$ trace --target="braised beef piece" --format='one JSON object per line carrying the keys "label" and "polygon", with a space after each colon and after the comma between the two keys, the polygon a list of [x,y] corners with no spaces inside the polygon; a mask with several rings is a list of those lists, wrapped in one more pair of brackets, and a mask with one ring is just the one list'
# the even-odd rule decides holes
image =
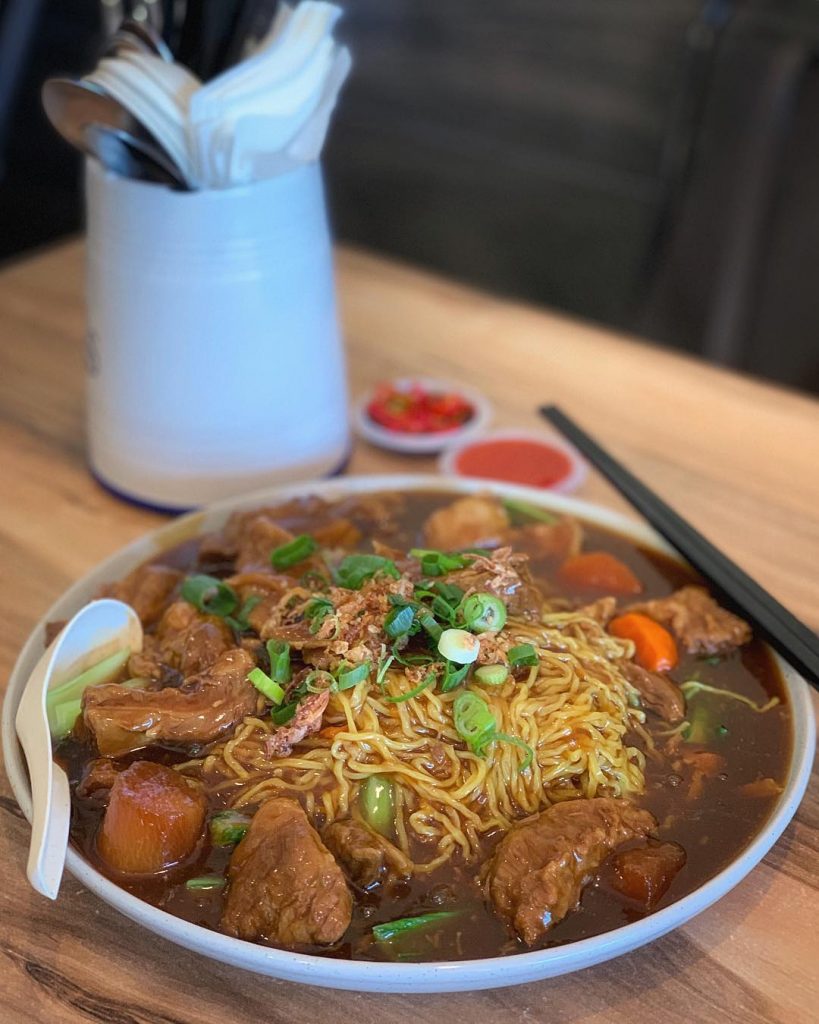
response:
{"label": "braised beef piece", "polygon": [[494,547],[502,542],[510,525],[507,513],[499,499],[489,495],[469,495],[432,512],[424,524],[424,539],[428,548],[450,552],[475,547]]}
{"label": "braised beef piece", "polygon": [[323,715],[329,701],[329,689],[305,696],[299,704],[291,721],[278,728],[265,738],[267,757],[287,757],[292,751],[293,747],[307,736],[317,732],[321,727]]}
{"label": "braised beef piece", "polygon": [[528,945],[533,945],[578,904],[583,887],[610,853],[625,842],[644,836],[656,827],[654,816],[623,799],[597,798],[565,801],[543,812],[532,822],[514,827],[499,843],[485,870],[486,891],[496,911]]}
{"label": "braised beef piece", "polygon": [[254,659],[244,650],[235,648],[223,653],[210,668],[188,679],[177,689],[149,690],[132,690],[116,684],[109,684],[88,688],[83,695],[83,717],[86,725],[95,737],[100,754],[116,755],[154,743],[185,745],[209,743],[228,733],[241,719],[255,711],[258,693],[246,677],[255,666]]}
{"label": "braised beef piece", "polygon": [[562,561],[580,552],[584,535],[582,526],[578,521],[570,517],[562,517],[553,523],[537,522],[527,524],[521,527],[509,530],[503,540],[515,548],[522,547],[536,558],[545,558]]}
{"label": "braised beef piece", "polygon": [[230,935],[250,941],[260,941],[279,946],[294,947],[331,944],[341,939],[350,923],[352,899],[341,869],[322,842],[299,803],[289,798],[272,798],[264,803],[253,817],[247,833],[232,855],[228,872],[229,884],[221,924],[222,930]]}
{"label": "braised beef piece", "polygon": [[273,550],[288,543],[294,539],[293,534],[283,528],[266,515],[261,514],[246,519],[240,533],[235,561],[236,571],[242,572],[261,567],[270,567],[271,563],[270,557]]}
{"label": "braised beef piece", "polygon": [[681,722],[685,716],[686,708],[684,695],[678,686],[665,675],[649,671],[630,661],[622,662],[623,674],[639,692],[644,705],[672,725]]}
{"label": "braised beef piece", "polygon": [[144,564],[135,569],[123,579],[104,588],[103,596],[114,598],[129,604],[137,613],[142,623],[146,628],[156,622],[160,617],[170,596],[184,575],[178,570],[158,564]]}
{"label": "braised beef piece", "polygon": [[486,556],[477,556],[467,568],[447,574],[444,580],[459,586],[467,593],[485,591],[500,597],[504,602],[510,614],[520,616],[533,621],[539,621],[544,607],[543,595],[532,579],[528,567],[528,556],[520,553],[514,553],[510,547],[501,547]]}
{"label": "braised beef piece", "polygon": [[686,862],[686,854],[682,847],[671,841],[619,852],[613,856],[611,863],[612,873],[610,883],[618,892],[639,903],[647,910],[652,909],[666,893],[676,875]]}
{"label": "braised beef piece", "polygon": [[327,847],[341,864],[353,885],[364,891],[379,886],[386,886],[410,877],[412,873],[412,863],[394,844],[362,822],[355,819],[349,819],[330,824],[323,832],[323,839]]}
{"label": "braised beef piece", "polygon": [[751,640],[751,628],[745,621],[719,606],[703,587],[688,585],[668,597],[642,602],[631,606],[628,610],[642,613],[671,629],[684,649],[690,654],[712,655],[728,653]]}
{"label": "braised beef piece", "polygon": [[95,804],[103,806],[107,803],[111,788],[123,768],[109,758],[102,757],[90,761],[85,768],[75,791],[77,797]]}
{"label": "braised beef piece", "polygon": [[186,601],[175,601],[164,611],[154,634],[145,635],[142,651],[132,655],[129,661],[129,671],[132,676],[147,678],[168,683],[168,668],[182,676],[177,685],[186,677],[206,670],[225,652],[234,646],[233,635],[229,626],[221,618],[203,614]]}

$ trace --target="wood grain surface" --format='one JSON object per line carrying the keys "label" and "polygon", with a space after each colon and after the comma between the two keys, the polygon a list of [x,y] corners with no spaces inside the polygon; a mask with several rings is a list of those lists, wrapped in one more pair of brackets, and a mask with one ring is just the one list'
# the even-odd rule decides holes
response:
{"label": "wood grain surface", "polygon": [[[683,928],[621,959],[558,980],[456,996],[381,996],[324,991],[266,979],[211,962],[143,931],[66,877],[59,900],[53,904],[31,892],[23,875],[29,832],[4,778],[0,784],[0,907],[0,1022],[18,1024],[233,1024],[327,1020],[405,1024],[547,1022],[703,1024],[808,1024],[818,1019],[819,783],[815,774],[807,797],[781,840],[755,871],[724,899]],[[386,374],[423,370],[479,386],[493,400],[498,423],[537,427],[536,405],[555,400],[813,628],[819,627],[819,403],[561,318],[499,301],[358,252],[344,251],[339,258],[339,279],[354,394]],[[82,348],[84,325],[81,248],[72,243],[11,267],[0,274],[0,679],[4,684],[18,650],[34,623],[66,586],[102,558],[157,523],[159,517],[123,504],[100,489],[87,473],[83,447]],[[428,470],[429,459],[400,459],[357,444],[349,471]],[[623,507],[604,482],[592,477],[580,491],[584,497]]]}

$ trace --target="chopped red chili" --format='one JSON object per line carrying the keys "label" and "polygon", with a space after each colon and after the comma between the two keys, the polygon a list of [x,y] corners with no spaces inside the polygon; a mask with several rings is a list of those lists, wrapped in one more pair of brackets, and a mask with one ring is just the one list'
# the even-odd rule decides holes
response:
{"label": "chopped red chili", "polygon": [[403,390],[389,384],[382,384],[367,407],[367,413],[374,422],[388,429],[406,433],[434,433],[456,430],[474,416],[474,408],[464,397],[456,393],[430,391],[419,384],[414,384]]}

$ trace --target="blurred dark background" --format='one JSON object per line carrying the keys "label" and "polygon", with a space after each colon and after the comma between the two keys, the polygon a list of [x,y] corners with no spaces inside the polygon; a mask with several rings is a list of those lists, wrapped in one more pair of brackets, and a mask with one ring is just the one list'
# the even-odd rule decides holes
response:
{"label": "blurred dark background", "polygon": [[[324,161],[338,236],[428,267],[487,289],[571,312],[752,373],[819,394],[819,119],[819,0],[362,0],[347,0],[342,32],[353,49],[356,65],[343,95]],[[78,229],[81,219],[78,159],[46,124],[39,105],[39,85],[48,74],[89,70],[102,44],[100,0],[0,0],[0,259],[8,260]]]}

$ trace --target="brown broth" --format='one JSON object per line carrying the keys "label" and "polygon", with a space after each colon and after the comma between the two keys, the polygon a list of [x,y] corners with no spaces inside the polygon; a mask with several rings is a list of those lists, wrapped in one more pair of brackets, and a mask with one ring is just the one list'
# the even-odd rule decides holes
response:
{"label": "brown broth", "polygon": [[[735,701],[721,701],[720,710],[725,736],[711,746],[726,758],[725,772],[707,781],[701,799],[685,799],[692,774],[673,772],[668,762],[647,761],[646,792],[638,801],[660,821],[662,839],[680,843],[688,860],[654,910],[663,908],[699,887],[736,857],[761,829],[777,798],[743,796],[740,786],[766,776],[783,782],[791,748],[791,721],[781,679],[765,646],[757,640],[717,663],[685,655],[670,676],[679,683],[695,676],[703,682],[743,694],[759,704],[778,696],[781,704],[762,715]],[[479,867],[455,860],[432,874],[415,879],[383,896],[357,893],[352,923],[342,943],[331,949],[311,950],[329,956],[360,959],[384,959],[388,954],[372,941],[372,925],[457,905],[464,913],[419,940],[422,946],[411,950],[415,959],[475,958],[525,951],[483,900],[475,878]],[[224,872],[230,853],[204,841],[191,859],[158,879],[115,878],[96,854],[95,837],[102,812],[78,800],[74,800],[71,839],[94,866],[135,895],[183,919],[217,929],[223,901],[223,891],[191,892],[184,887],[186,878]],[[421,527],[428,513],[455,497],[446,493],[409,492],[394,520],[373,525],[369,517],[357,514],[355,500],[347,499],[329,511],[310,502],[287,504],[278,520],[294,533],[307,532],[343,514],[362,528],[362,551],[376,537],[401,549],[421,544]],[[642,582],[646,598],[665,596],[685,583],[700,582],[694,572],[676,560],[641,547],[619,534],[584,522],[585,550],[606,550],[627,563]],[[551,930],[544,946],[558,945],[605,932],[644,916],[645,912],[608,886],[606,866],[585,890],[579,907]],[[198,543],[188,541],[155,560],[184,569],[226,574],[230,566],[197,562]],[[73,787],[94,750],[90,743],[70,738],[59,746],[55,755],[67,766]],[[555,585],[555,564],[534,559],[531,571],[545,592],[583,598],[596,596]],[[188,756],[180,751],[154,748],[133,753],[127,760],[151,758],[171,764]],[[649,716],[651,731],[668,728],[659,719]],[[486,839],[486,856],[500,836]]]}

